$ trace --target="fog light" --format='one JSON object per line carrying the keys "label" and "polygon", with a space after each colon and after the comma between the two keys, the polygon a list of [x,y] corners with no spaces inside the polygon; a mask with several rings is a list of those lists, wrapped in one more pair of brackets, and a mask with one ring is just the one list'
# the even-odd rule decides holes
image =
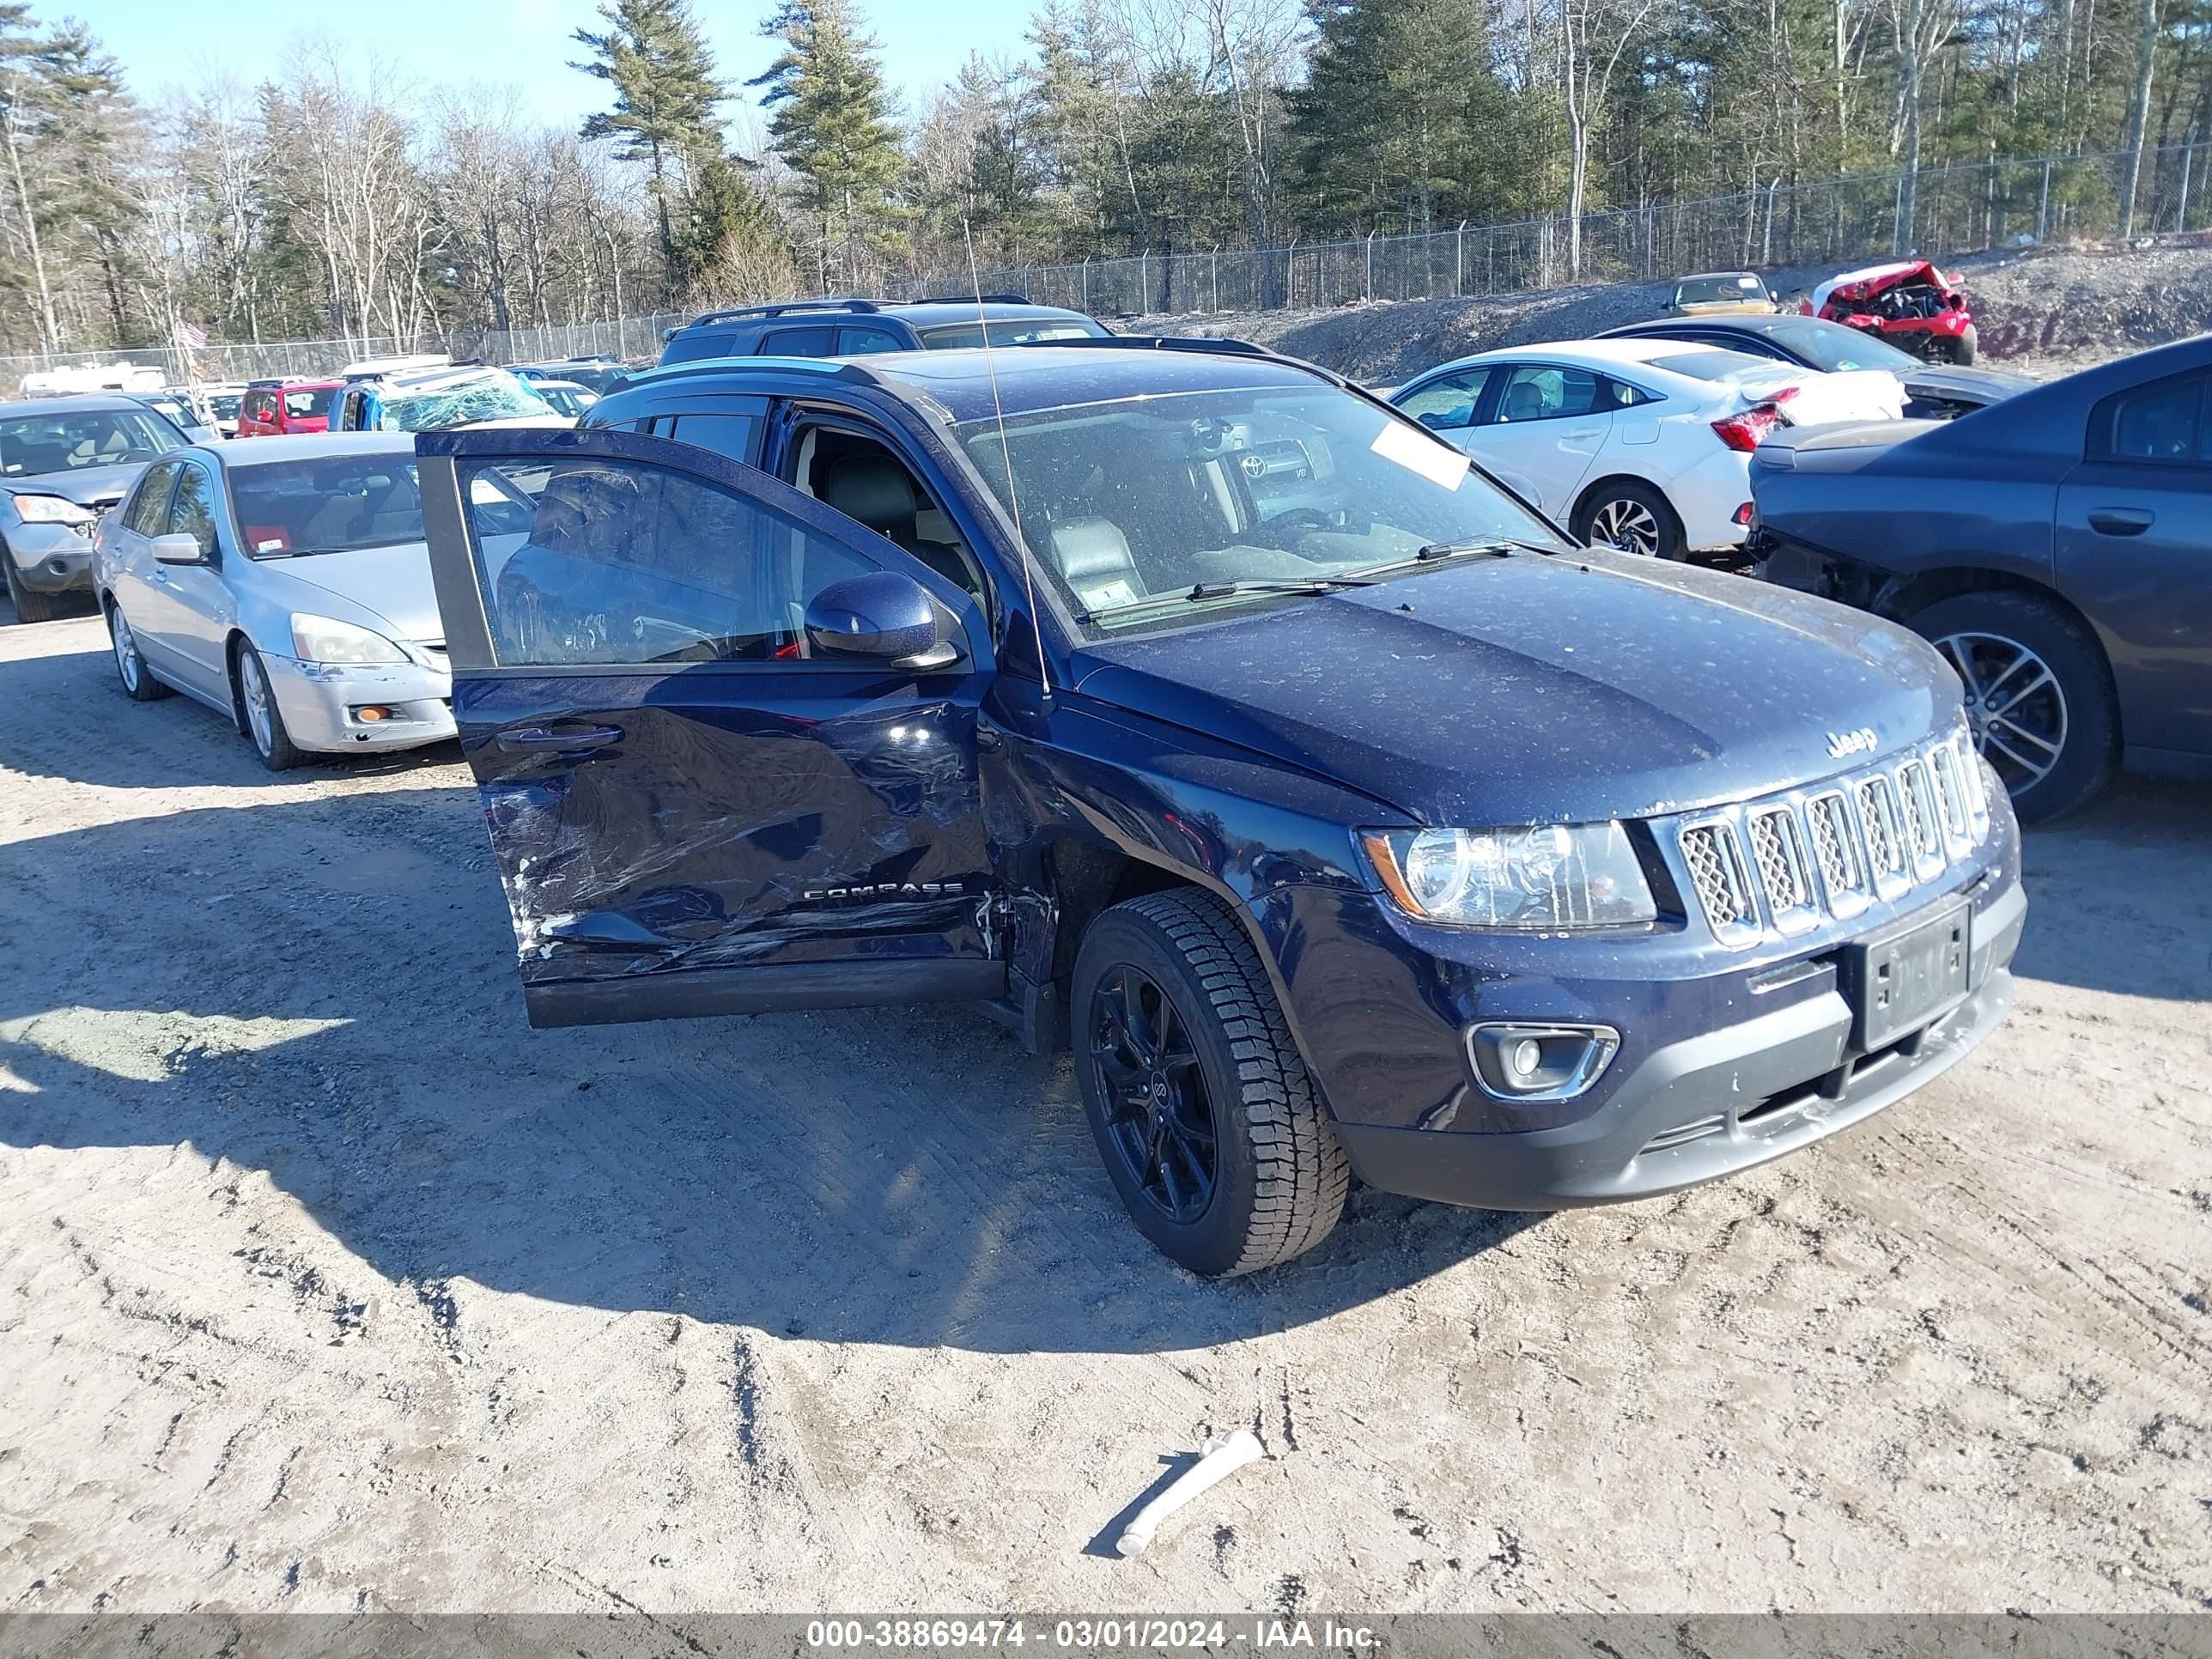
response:
{"label": "fog light", "polygon": [[354,720],[362,723],[375,723],[396,718],[393,710],[385,706],[374,705],[356,706],[351,711]]}
{"label": "fog light", "polygon": [[1488,1092],[1502,1097],[1528,1101],[1563,1101],[1583,1095],[1605,1072],[1620,1047],[1620,1036],[1612,1027],[1596,1024],[1543,1024],[1500,1022],[1476,1025],[1468,1033],[1469,1056],[1480,1083]]}

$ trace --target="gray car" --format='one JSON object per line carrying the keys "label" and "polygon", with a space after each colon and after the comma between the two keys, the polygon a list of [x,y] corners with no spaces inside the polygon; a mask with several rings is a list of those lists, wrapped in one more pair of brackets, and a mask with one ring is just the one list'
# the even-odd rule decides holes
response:
{"label": "gray car", "polygon": [[2212,335],[2075,373],[1948,423],[1910,422],[1778,430],[1756,451],[1750,473],[1758,517],[1751,544],[1768,579],[1900,620],[1937,645],[1960,675],[1973,736],[2025,818],[2049,817],[2088,800],[2114,769],[2212,777]]}
{"label": "gray car", "polygon": [[93,576],[125,693],[147,702],[179,690],[232,719],[270,770],[286,769],[313,754],[416,747],[454,734],[443,631],[430,580],[411,436],[374,433],[299,434],[186,447],[148,468],[129,496],[101,522],[93,552]]}
{"label": "gray car", "polygon": [[185,444],[185,434],[142,402],[122,393],[0,403],[0,570],[19,623],[44,622],[60,615],[67,595],[90,592],[94,527],[133,485],[149,463]]}

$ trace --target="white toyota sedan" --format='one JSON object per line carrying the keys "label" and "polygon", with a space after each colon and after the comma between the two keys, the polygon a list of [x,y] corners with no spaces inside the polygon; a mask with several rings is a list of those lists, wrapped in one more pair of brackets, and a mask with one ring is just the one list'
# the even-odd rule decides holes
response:
{"label": "white toyota sedan", "polygon": [[1539,506],[1580,540],[1667,558],[1741,543],[1750,520],[1749,455],[1777,426],[1901,417],[1905,392],[1895,376],[1881,369],[1826,374],[1723,349],[1662,339],[1617,338],[1506,348],[1449,362],[1411,380],[1387,394],[1391,402]]}
{"label": "white toyota sedan", "polygon": [[313,754],[412,747],[453,737],[449,672],[427,555],[411,434],[309,434],[179,448],[147,469],[131,493],[101,519],[93,549],[93,576],[124,691],[142,702],[182,691],[232,719],[270,770],[288,769]]}

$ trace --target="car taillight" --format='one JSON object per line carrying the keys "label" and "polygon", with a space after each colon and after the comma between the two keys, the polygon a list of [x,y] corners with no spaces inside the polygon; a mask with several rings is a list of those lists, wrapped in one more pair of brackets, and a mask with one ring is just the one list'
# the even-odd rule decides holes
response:
{"label": "car taillight", "polygon": [[1763,404],[1711,424],[1713,430],[1728,449],[1749,453],[1783,421],[1781,410],[1773,403]]}
{"label": "car taillight", "polygon": [[1731,517],[1731,522],[1739,526],[1748,528],[1753,526],[1755,514],[1754,503],[1747,501],[1740,505]]}

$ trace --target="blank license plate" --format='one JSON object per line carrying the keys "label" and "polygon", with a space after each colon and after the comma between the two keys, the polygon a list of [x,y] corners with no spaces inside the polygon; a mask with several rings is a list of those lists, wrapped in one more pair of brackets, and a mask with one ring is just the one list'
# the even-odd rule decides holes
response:
{"label": "blank license plate", "polygon": [[1846,947],[1843,964],[1847,993],[1855,1012],[1854,1047],[1864,1053],[1882,1048],[1927,1022],[1933,1015],[1964,998],[1969,989],[1971,906],[1962,901],[1938,915]]}

